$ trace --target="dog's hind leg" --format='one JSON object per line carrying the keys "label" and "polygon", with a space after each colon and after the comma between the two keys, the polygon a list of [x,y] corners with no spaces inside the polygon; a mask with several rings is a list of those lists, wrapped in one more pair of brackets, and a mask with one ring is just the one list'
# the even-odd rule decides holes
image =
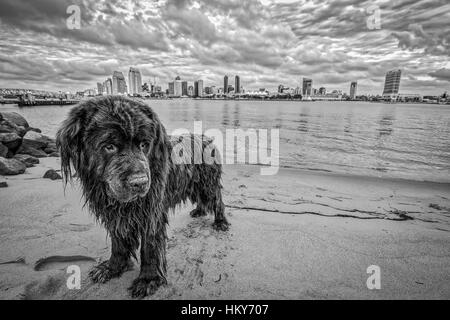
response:
{"label": "dog's hind leg", "polygon": [[222,200],[221,188],[218,188],[215,193],[215,195],[208,204],[213,208],[211,208],[214,213],[214,221],[213,225],[214,229],[221,231],[225,231],[228,230],[230,224],[227,220],[225,216],[225,206]]}
{"label": "dog's hind leg", "polygon": [[207,214],[207,209],[205,205],[203,204],[202,203],[201,199],[197,199],[195,200],[191,199],[191,202],[196,204],[196,208],[194,209],[190,212],[190,216],[194,218],[199,217],[206,216]]}
{"label": "dog's hind leg", "polygon": [[90,270],[89,275],[93,282],[98,283],[104,283],[115,277],[119,277],[126,271],[132,269],[132,263],[130,257],[132,252],[137,249],[138,244],[130,239],[123,239],[111,234],[111,240],[112,246],[110,259],[99,264],[95,266]]}

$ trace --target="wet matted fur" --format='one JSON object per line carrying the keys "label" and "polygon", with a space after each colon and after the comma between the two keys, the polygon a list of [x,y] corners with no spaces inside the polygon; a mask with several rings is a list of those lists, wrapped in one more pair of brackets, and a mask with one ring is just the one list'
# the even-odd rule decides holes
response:
{"label": "wet matted fur", "polygon": [[135,258],[140,243],[140,254],[141,266],[140,273],[129,289],[133,297],[140,297],[154,293],[159,286],[166,283],[166,228],[168,221],[168,210],[189,199],[198,206],[191,212],[191,216],[201,216],[211,212],[215,215],[214,227],[219,230],[227,230],[229,224],[225,218],[221,192],[221,166],[218,162],[195,164],[191,163],[177,164],[172,160],[172,151],[178,143],[191,144],[192,148],[203,149],[211,146],[211,141],[197,136],[169,137],[158,117],[146,103],[119,96],[105,96],[84,101],[73,108],[57,133],[57,145],[60,151],[62,171],[66,184],[74,172],[81,183],[83,194],[87,205],[96,218],[106,229],[111,238],[111,256],[109,260],[101,263],[91,270],[90,277],[95,282],[105,282],[114,277],[118,277],[129,268],[131,256]]}

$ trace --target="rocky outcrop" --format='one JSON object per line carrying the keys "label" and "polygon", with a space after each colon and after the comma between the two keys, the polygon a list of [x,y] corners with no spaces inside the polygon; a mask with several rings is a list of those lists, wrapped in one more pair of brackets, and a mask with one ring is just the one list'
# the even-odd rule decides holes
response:
{"label": "rocky outcrop", "polygon": [[0,158],[0,175],[15,175],[24,173],[26,169],[26,165],[20,161],[16,159],[9,159],[1,157]]}
{"label": "rocky outcrop", "polygon": [[50,170],[46,171],[43,177],[44,178],[45,178],[53,180],[57,180],[62,179],[61,175],[57,173],[54,169],[48,169]]}
{"label": "rocky outcrop", "polygon": [[20,161],[26,165],[26,167],[32,167],[36,164],[39,164],[39,159],[33,156],[25,154],[15,154],[13,158]]}
{"label": "rocky outcrop", "polygon": [[1,142],[0,145],[0,157],[6,157],[8,153],[9,149],[4,145]]}
{"label": "rocky outcrop", "polygon": [[43,134],[40,129],[31,127],[25,118],[19,114],[14,112],[0,112],[0,156],[2,160],[0,175],[6,175],[19,174],[24,172],[26,167],[31,167],[40,162],[37,158],[52,157],[60,157],[56,145],[55,140]]}
{"label": "rocky outcrop", "polygon": [[14,125],[20,126],[26,129],[30,127],[27,121],[24,117],[19,114],[15,112],[2,112],[2,118],[5,119],[10,122],[16,124]]}

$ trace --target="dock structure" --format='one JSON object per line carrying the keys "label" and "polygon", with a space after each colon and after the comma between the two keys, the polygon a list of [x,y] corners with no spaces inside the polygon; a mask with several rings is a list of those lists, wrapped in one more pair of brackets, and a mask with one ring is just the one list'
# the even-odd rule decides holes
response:
{"label": "dock structure", "polygon": [[57,98],[37,98],[34,96],[30,94],[26,94],[19,97],[17,102],[19,106],[29,106],[50,105],[70,105],[78,103],[81,100],[64,98],[63,97]]}

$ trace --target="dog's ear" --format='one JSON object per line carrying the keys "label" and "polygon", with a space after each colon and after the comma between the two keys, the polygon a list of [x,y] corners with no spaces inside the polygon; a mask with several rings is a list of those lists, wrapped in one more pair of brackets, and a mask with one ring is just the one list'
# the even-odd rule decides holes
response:
{"label": "dog's ear", "polygon": [[66,183],[72,179],[71,163],[77,172],[81,154],[81,135],[82,125],[79,110],[74,108],[70,113],[67,119],[63,123],[59,129],[56,136],[56,144],[61,156],[61,170],[64,181]]}

